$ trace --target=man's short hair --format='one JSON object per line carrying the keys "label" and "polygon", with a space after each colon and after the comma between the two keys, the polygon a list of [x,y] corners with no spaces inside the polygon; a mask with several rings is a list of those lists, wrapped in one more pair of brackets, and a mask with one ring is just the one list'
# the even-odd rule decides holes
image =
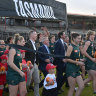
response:
{"label": "man's short hair", "polygon": [[58,34],[58,38],[60,39],[64,32],[65,31],[60,31]]}
{"label": "man's short hair", "polygon": [[47,37],[42,37],[42,42],[44,42],[46,38],[49,38]]}
{"label": "man's short hair", "polygon": [[31,30],[29,33],[29,38],[31,34],[32,33],[37,31]]}

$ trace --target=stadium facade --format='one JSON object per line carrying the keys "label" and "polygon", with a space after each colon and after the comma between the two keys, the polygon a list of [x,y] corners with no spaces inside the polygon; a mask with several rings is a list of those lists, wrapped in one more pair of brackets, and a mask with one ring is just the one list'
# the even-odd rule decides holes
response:
{"label": "stadium facade", "polygon": [[[26,40],[28,36],[28,32],[31,30],[36,30],[38,33],[43,31],[42,28],[42,27],[46,26],[51,34],[55,34],[62,30],[65,30],[67,34],[69,30],[71,33],[72,31],[79,32],[81,34],[86,34],[88,30],[95,30],[96,20],[96,16],[94,15],[87,15],[75,14],[71,14],[66,12],[66,4],[53,0],[11,0],[5,1],[7,0],[1,0],[2,5],[0,9],[0,17],[1,15],[0,22],[0,38],[6,40],[8,36],[13,36],[13,34],[18,33],[19,33],[25,37]],[[7,12],[6,10],[7,8]],[[9,1],[11,2],[8,2]]]}

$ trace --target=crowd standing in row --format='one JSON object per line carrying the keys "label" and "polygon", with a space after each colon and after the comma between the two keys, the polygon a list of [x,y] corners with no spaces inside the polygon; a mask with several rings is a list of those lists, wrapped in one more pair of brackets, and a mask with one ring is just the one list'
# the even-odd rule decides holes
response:
{"label": "crowd standing in row", "polygon": [[[90,30],[87,35],[87,40],[82,45],[82,40],[80,34],[76,33],[72,33],[71,36],[71,41],[69,44],[69,38],[65,33],[64,31],[59,32],[58,35],[58,39],[59,40],[55,41],[55,35],[51,35],[50,38],[50,42],[49,39],[49,34],[47,29],[46,32],[42,34],[43,33],[39,33],[37,37],[37,31],[30,31],[29,34],[29,40],[25,42],[24,37],[19,35],[20,34],[15,34],[14,37],[9,37],[7,41],[8,41],[8,44],[14,44],[23,46],[27,48],[29,48],[36,51],[37,50],[40,52],[45,53],[50,55],[40,54],[38,54],[34,52],[10,47],[11,46],[0,45],[0,92],[0,96],[2,96],[3,90],[6,83],[8,84],[9,92],[9,96],[27,96],[27,88],[33,87],[32,86],[33,82],[34,84],[34,96],[40,96],[39,92],[39,88],[44,87],[42,92],[42,96],[59,96],[57,95],[63,92],[62,87],[65,82],[67,87],[69,87],[68,96],[73,96],[73,91],[74,93],[76,82],[78,86],[78,87],[76,91],[75,96],[80,96],[81,93],[84,88],[84,84],[85,85],[92,80],[93,82],[94,96],[96,95],[96,60],[95,55],[94,44],[93,44],[95,36],[95,32]],[[40,81],[40,76],[39,71],[40,73],[42,72],[44,76],[44,79]],[[62,57],[57,57],[53,58],[51,54],[57,55],[59,56],[60,55]],[[85,72],[89,73],[88,74],[88,78],[86,80],[85,77]],[[4,40],[0,40],[0,44],[5,44]],[[56,69],[56,77],[55,74],[55,67]],[[69,58],[64,58],[66,56]]]}

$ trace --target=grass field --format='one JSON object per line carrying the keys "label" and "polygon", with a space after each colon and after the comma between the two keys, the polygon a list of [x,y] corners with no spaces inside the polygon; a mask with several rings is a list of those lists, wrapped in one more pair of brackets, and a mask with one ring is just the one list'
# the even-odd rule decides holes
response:
{"label": "grass field", "polygon": [[[80,95],[83,96],[93,96],[93,94],[92,83],[90,81],[90,85],[86,86],[85,87],[83,90],[82,94]],[[63,84],[62,89],[65,91],[63,93],[58,95],[59,96],[67,96],[68,91],[68,87],[67,89]],[[27,96],[34,96],[34,92],[31,90],[30,89]],[[9,94],[5,92],[4,91],[4,95],[2,96],[9,96]],[[41,88],[40,89],[40,93],[39,91],[40,95],[41,96],[43,87]],[[86,79],[88,76],[87,74]],[[43,74],[42,75],[44,78]],[[74,93],[75,93],[75,92],[74,91]],[[74,94],[74,96],[75,96],[75,95]]]}
{"label": "grass field", "polygon": [[[88,85],[90,86],[85,86],[85,87],[81,95],[82,96],[93,96],[92,84]],[[64,87],[66,86],[61,87],[65,90],[64,91],[63,93],[58,95],[59,96],[67,96],[68,90],[69,89]],[[27,96],[34,96],[34,94],[32,90],[29,91]],[[7,92],[6,94],[5,91],[3,96],[9,96]],[[40,88],[40,96],[41,96],[42,90],[42,88]],[[74,96],[75,96],[75,95],[74,94]]]}

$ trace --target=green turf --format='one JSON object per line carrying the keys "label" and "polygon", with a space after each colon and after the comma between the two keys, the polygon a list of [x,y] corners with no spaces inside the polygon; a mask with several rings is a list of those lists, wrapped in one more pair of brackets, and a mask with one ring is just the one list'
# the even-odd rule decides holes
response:
{"label": "green turf", "polygon": [[[91,83],[89,86],[85,86],[85,87],[81,95],[82,96],[93,96],[92,92],[93,94],[92,85]],[[61,87],[65,90],[64,91],[63,93],[58,95],[59,96],[67,96],[68,90],[69,89],[64,87],[66,86]],[[32,90],[29,90],[28,95],[26,96],[34,96],[34,94]],[[9,96],[7,92],[6,94],[5,91],[3,96]],[[40,94],[42,93],[42,88],[40,88]],[[74,91],[74,93],[75,93],[75,92]],[[40,95],[40,96],[41,96],[42,95]],[[75,96],[75,95],[74,94],[74,96]]]}
{"label": "green turf", "polygon": [[[90,85],[84,87],[86,88],[84,88],[82,93],[81,96],[93,96],[93,94],[92,83],[90,83]],[[68,92],[68,88],[66,88],[63,84],[62,89],[63,87],[64,91],[63,93],[58,95],[59,96],[67,96]],[[32,90],[29,90],[28,95],[26,96],[34,96],[34,94]],[[4,95],[2,96],[9,96],[8,93],[4,92]],[[43,87],[41,88],[40,89],[40,93],[39,91],[40,95],[41,96],[42,91]],[[42,76],[44,79],[43,73]],[[88,76],[87,74],[86,79]],[[75,94],[75,92],[73,93]],[[74,96],[75,96],[76,95],[74,95]]]}
{"label": "green turf", "polygon": [[[93,94],[92,95],[93,92],[92,87],[92,83],[90,86],[86,86],[83,91],[81,95],[82,96],[92,96]],[[63,86],[62,89],[63,87],[64,91],[63,93],[58,95],[59,96],[67,96],[68,90],[69,89]],[[33,94],[33,92],[29,92],[28,95],[28,96],[32,96]],[[42,92],[42,87],[40,90],[40,95]],[[75,92],[74,91],[74,93],[75,93]],[[75,95],[74,94],[74,96],[75,96]]]}

